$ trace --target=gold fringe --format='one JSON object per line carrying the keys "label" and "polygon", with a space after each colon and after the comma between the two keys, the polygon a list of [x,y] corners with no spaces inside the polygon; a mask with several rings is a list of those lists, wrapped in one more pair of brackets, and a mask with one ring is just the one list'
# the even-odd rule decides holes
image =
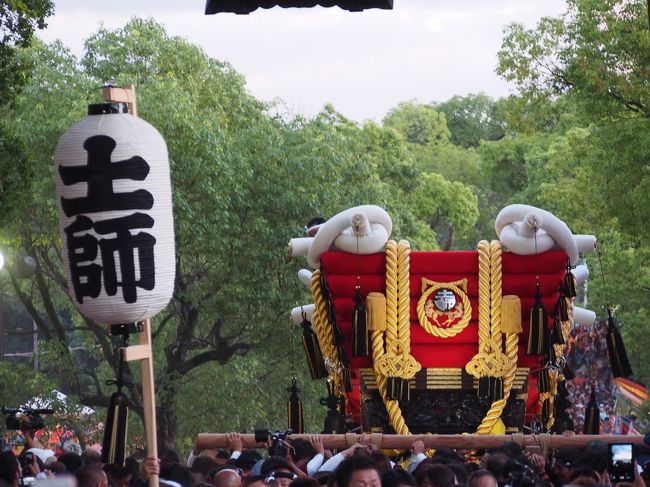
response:
{"label": "gold fringe", "polygon": [[523,332],[521,316],[521,302],[519,297],[515,295],[507,295],[502,297],[501,308],[501,331],[504,333],[513,333],[518,334]]}

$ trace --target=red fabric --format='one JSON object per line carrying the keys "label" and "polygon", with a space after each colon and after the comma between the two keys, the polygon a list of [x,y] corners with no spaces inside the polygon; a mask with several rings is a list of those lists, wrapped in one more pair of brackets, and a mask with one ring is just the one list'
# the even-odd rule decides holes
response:
{"label": "red fabric", "polygon": [[[478,339],[477,323],[478,315],[478,253],[474,251],[450,251],[446,252],[412,252],[410,261],[411,353],[425,368],[456,367],[461,369],[477,353]],[[559,251],[553,251],[534,256],[518,256],[505,251],[502,257],[503,281],[502,290],[504,295],[513,294],[521,298],[523,332],[520,336],[520,343],[518,367],[539,368],[541,356],[527,356],[525,352],[528,335],[530,310],[533,306],[536,287],[536,276],[539,276],[542,300],[548,315],[547,328],[552,328],[552,316],[566,270],[566,253]],[[351,357],[351,333],[355,286],[360,285],[363,296],[373,291],[385,293],[385,253],[360,256],[343,252],[327,252],[321,256],[321,268],[326,280],[336,313],[337,321],[346,338],[345,348],[349,366],[356,372],[359,368],[372,367],[371,357]],[[468,326],[459,334],[450,338],[438,338],[431,335],[419,325],[416,309],[417,303],[421,295],[421,283],[423,277],[436,282],[451,282],[467,278],[467,292],[472,308],[472,318]],[[537,398],[536,378],[530,375],[528,412],[531,412]],[[355,379],[355,391],[349,398],[350,413],[358,414],[358,379]]]}

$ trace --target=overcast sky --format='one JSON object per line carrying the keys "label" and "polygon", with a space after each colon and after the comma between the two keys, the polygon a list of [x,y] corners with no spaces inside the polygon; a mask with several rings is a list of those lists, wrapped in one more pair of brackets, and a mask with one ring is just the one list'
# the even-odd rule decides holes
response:
{"label": "overcast sky", "polygon": [[381,120],[388,110],[404,100],[416,100],[420,102],[443,101],[453,96],[484,92],[496,98],[508,94],[511,88],[494,73],[497,52],[501,43],[503,26],[516,21],[531,27],[543,16],[556,16],[565,10],[565,0],[394,0],[394,10],[369,10],[352,13],[337,8],[287,9],[259,9],[251,14],[239,16],[232,14],[204,15],[205,2],[201,0],[115,0],[111,1],[81,0],[54,0],[56,10],[47,30],[39,35],[47,42],[59,38],[79,56],[83,50],[83,40],[96,31],[101,20],[108,28],[121,27],[133,16],[152,17],[165,26],[169,34],[181,36],[201,46],[212,57],[230,62],[246,78],[249,91],[261,100],[282,99],[289,113],[316,114],[328,101],[347,117],[360,121],[368,119]]}

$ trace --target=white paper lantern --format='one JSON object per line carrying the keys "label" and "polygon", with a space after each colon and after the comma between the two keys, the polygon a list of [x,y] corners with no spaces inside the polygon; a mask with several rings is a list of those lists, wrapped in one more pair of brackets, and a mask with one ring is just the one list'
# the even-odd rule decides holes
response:
{"label": "white paper lantern", "polygon": [[171,190],[167,149],[164,140],[154,127],[142,120],[126,113],[126,104],[89,105],[89,115],[71,128],[60,140],[55,151],[56,183],[63,258],[70,296],[81,313],[92,320],[109,324],[131,323],[150,318],[165,307],[173,294],[175,271],[175,258]]}

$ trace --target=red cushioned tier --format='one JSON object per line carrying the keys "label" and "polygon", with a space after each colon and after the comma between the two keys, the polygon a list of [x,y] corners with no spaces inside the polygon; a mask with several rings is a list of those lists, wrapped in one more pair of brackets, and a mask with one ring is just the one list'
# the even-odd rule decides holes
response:
{"label": "red cushioned tier", "polygon": [[[463,367],[477,353],[478,339],[477,323],[478,315],[478,253],[474,251],[450,251],[446,252],[411,252],[410,264],[411,352],[424,368]],[[566,253],[559,251],[553,251],[534,256],[518,256],[505,251],[502,256],[503,295],[514,294],[521,298],[523,332],[520,336],[519,367],[539,368],[541,356],[527,356],[525,352],[528,335],[530,310],[534,302],[536,276],[538,275],[544,304],[549,316],[547,327],[552,328],[552,312],[559,297],[559,292],[566,270]],[[343,252],[326,252],[321,257],[321,268],[326,280],[336,313],[337,322],[346,337],[345,349],[349,365],[355,373],[359,368],[372,366],[371,356],[351,358],[351,333],[355,286],[360,285],[363,296],[371,292],[385,292],[385,253],[360,256]],[[472,308],[472,318],[469,324],[462,332],[451,338],[439,338],[431,335],[419,325],[416,308],[421,292],[422,277],[437,282],[451,282],[467,278],[467,292]]]}

